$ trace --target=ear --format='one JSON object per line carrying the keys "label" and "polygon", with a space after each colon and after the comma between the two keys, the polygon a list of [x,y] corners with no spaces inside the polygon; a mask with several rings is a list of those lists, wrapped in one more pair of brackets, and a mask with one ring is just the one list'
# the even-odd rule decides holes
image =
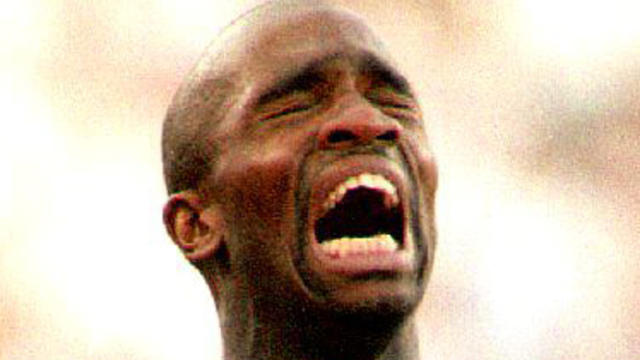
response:
{"label": "ear", "polygon": [[191,262],[195,262],[211,257],[221,248],[227,233],[227,228],[220,209],[214,206],[203,207],[202,202],[198,194],[190,190],[171,195],[164,208],[163,215],[164,223],[168,233],[173,240]]}

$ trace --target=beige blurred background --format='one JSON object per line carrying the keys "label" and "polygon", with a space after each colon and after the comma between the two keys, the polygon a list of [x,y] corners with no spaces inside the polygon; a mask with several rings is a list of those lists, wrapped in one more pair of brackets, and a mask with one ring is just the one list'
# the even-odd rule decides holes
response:
{"label": "beige blurred background", "polygon": [[[339,1],[368,18],[408,70],[420,90],[441,172],[438,206],[439,242],[435,272],[419,316],[423,359],[640,359],[640,75],[640,5],[633,1],[461,0]],[[164,234],[160,216],[165,194],[161,174],[159,136],[164,112],[178,84],[210,40],[226,23],[259,1],[138,0],[132,1],[4,0],[0,14],[0,101],[3,107],[0,132],[0,359],[185,359],[202,360],[220,357],[220,342],[213,305],[205,285]]]}

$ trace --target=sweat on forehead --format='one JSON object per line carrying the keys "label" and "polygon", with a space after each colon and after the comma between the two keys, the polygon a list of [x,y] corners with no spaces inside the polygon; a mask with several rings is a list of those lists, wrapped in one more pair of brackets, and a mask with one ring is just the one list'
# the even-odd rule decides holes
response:
{"label": "sweat on forehead", "polygon": [[320,1],[276,1],[267,3],[242,16],[225,28],[207,49],[176,93],[167,113],[163,129],[162,142],[165,179],[169,194],[184,190],[197,188],[197,183],[210,171],[216,155],[216,144],[205,138],[234,106],[234,101],[249,87],[254,85],[255,74],[271,74],[274,81],[281,80],[329,57],[358,54],[362,59],[378,59],[368,64],[380,69],[379,64],[391,65],[390,57],[385,53],[382,45],[363,20],[351,13],[335,8]]}

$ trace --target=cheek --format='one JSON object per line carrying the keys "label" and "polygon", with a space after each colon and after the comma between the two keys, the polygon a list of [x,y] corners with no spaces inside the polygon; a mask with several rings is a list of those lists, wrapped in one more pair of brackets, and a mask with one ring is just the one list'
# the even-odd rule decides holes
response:
{"label": "cheek", "polygon": [[438,179],[438,172],[436,160],[428,145],[427,135],[423,132],[414,132],[408,142],[408,145],[414,155],[414,164],[412,164],[415,170],[420,189],[419,197],[421,200],[423,214],[420,218],[421,225],[427,248],[426,249],[423,267],[423,273],[424,279],[428,279],[433,267],[437,240],[436,241],[437,234],[435,224],[435,194],[437,189]]}
{"label": "cheek", "polygon": [[247,141],[221,154],[215,173],[216,197],[220,200],[228,215],[230,223],[236,224],[242,232],[249,232],[260,231],[262,235],[277,236],[283,219],[290,215],[293,204],[293,189],[297,171],[297,163],[293,149],[280,142],[268,141]]}
{"label": "cheek", "polygon": [[430,206],[432,206],[433,200],[438,183],[438,174],[437,163],[433,153],[430,148],[426,134],[422,131],[416,131],[409,137],[408,142],[410,148],[415,157],[415,169],[423,192]]}
{"label": "cheek", "polygon": [[235,273],[248,280],[248,286],[256,293],[263,294],[269,289],[291,288],[291,261],[290,256],[294,241],[294,189],[298,175],[299,155],[290,147],[262,139],[258,141],[243,141],[242,146],[235,146],[222,153],[215,171],[216,177],[212,183],[216,184],[214,198],[221,202],[230,233],[227,245],[231,256],[231,267]]}

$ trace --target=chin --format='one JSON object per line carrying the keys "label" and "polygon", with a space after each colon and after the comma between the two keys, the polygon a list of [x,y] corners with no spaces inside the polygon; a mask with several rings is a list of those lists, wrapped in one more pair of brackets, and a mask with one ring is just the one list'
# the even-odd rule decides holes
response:
{"label": "chin", "polygon": [[404,284],[392,280],[388,281],[371,282],[358,286],[354,286],[336,291],[330,294],[326,297],[326,301],[329,308],[336,312],[351,315],[355,315],[359,314],[367,316],[371,316],[375,314],[385,315],[394,315],[405,316],[413,312],[420,302],[424,290],[412,284]]}

